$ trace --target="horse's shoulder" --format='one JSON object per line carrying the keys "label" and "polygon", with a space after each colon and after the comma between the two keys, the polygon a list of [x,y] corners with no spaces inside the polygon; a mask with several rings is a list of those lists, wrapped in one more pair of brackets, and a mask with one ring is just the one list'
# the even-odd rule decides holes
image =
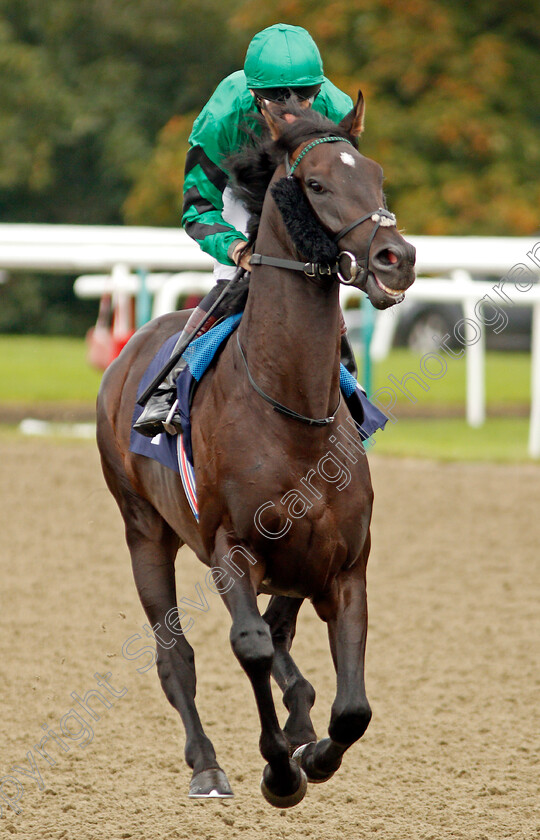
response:
{"label": "horse's shoulder", "polygon": [[140,328],[135,334],[134,338],[139,335],[144,337],[145,339],[151,336],[157,339],[160,338],[164,341],[176,332],[182,330],[190,317],[192,310],[181,310],[179,311],[170,312],[152,319]]}

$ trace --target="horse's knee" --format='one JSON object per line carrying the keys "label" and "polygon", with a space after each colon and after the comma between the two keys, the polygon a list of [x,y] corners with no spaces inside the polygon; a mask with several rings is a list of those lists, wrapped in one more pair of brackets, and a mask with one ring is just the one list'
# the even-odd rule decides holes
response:
{"label": "horse's knee", "polygon": [[259,669],[267,670],[272,664],[274,651],[270,629],[262,619],[258,622],[248,625],[233,625],[230,636],[231,645],[235,655],[246,670]]}
{"label": "horse's knee", "polygon": [[344,744],[349,745],[360,739],[366,730],[371,720],[372,712],[367,699],[363,700],[346,706],[340,710],[333,709],[329,729],[329,734],[331,739],[339,744]]}
{"label": "horse's knee", "polygon": [[310,710],[313,707],[316,696],[315,690],[309,681],[300,676],[291,683],[287,687],[283,694],[283,703],[290,712],[295,703],[297,706],[299,702],[305,703]]}

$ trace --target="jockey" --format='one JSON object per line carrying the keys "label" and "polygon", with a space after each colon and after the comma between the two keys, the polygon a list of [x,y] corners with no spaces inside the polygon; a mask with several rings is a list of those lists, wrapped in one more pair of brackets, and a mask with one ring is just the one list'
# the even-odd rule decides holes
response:
{"label": "jockey", "polygon": [[[337,123],[352,109],[352,100],[325,78],[320,53],[309,33],[303,28],[285,24],[275,24],[256,34],[248,46],[244,68],[231,74],[220,83],[196,120],[189,139],[190,147],[186,158],[182,223],[186,231],[215,261],[214,274],[217,284],[192,313],[173,351],[194,331],[221,292],[223,282],[231,280],[240,266],[249,271],[249,254],[243,254],[247,240],[248,213],[233,196],[224,162],[247,142],[248,137],[243,128],[247,126],[260,132],[256,116],[262,103],[283,101],[294,95],[300,107],[310,107]],[[176,397],[176,379],[186,363],[182,358],[148,401],[133,429],[150,438],[165,430],[173,434],[182,432],[180,417],[174,408]],[[202,335],[225,314],[231,314],[227,294],[197,335]],[[356,377],[354,357],[342,322],[342,361]]]}

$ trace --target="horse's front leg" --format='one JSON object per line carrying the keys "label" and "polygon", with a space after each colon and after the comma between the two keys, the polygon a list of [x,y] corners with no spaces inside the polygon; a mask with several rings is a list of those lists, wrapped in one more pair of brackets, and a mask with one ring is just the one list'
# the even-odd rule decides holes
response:
{"label": "horse's front leg", "polygon": [[364,661],[367,630],[367,606],[365,572],[365,562],[360,562],[350,570],[339,575],[329,596],[315,602],[316,609],[321,618],[327,622],[332,655],[337,674],[337,693],[332,707],[329,728],[329,737],[316,743],[309,743],[299,748],[294,755],[311,782],[322,782],[331,777],[340,766],[344,752],[363,735],[371,719],[371,710],[365,693],[364,674]]}
{"label": "horse's front leg", "polygon": [[262,618],[270,625],[274,650],[272,675],[283,692],[283,703],[289,712],[289,716],[283,730],[288,739],[291,752],[300,745],[316,740],[316,735],[310,716],[310,711],[315,701],[315,689],[303,676],[290,654],[290,648],[295,635],[297,615],[304,599],[273,595]]}
{"label": "horse's front leg", "polygon": [[260,752],[267,762],[261,782],[261,789],[268,802],[277,807],[286,808],[295,805],[303,799],[307,786],[306,776],[295,761],[290,759],[287,739],[279,724],[272,696],[270,681],[274,652],[270,628],[260,614],[257,604],[257,589],[265,569],[223,529],[219,529],[216,540],[213,564],[216,582],[221,576],[221,572],[216,570],[225,555],[231,557],[236,567],[236,576],[221,581],[218,587],[232,618],[230,637],[232,649],[251,682],[261,723]]}

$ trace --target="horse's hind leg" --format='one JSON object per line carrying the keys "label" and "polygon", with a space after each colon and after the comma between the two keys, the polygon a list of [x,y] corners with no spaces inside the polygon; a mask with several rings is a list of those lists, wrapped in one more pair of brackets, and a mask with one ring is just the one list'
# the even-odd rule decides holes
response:
{"label": "horse's hind leg", "polygon": [[283,730],[288,740],[291,753],[298,746],[318,740],[309,714],[315,700],[315,691],[312,685],[304,678],[290,654],[290,650],[295,633],[297,616],[304,599],[273,595],[263,616],[270,627],[274,649],[272,675],[282,690],[284,704],[290,714]]}
{"label": "horse's hind leg", "polygon": [[365,693],[364,676],[364,661],[367,627],[367,606],[365,576],[365,564],[360,563],[349,571],[343,572],[338,576],[333,593],[326,599],[315,602],[316,611],[327,622],[332,655],[337,674],[337,692],[332,708],[328,732],[330,737],[322,740],[315,744],[309,743],[297,750],[294,756],[306,773],[309,781],[318,782],[327,781],[340,766],[344,752],[364,734],[371,718],[371,710]]}
{"label": "horse's hind leg", "polygon": [[232,792],[225,774],[219,766],[213,745],[204,732],[195,703],[196,679],[193,649],[183,634],[177,608],[174,561],[180,542],[179,538],[150,504],[138,496],[132,495],[121,507],[126,523],[126,537],[131,554],[134,577],[141,601],[156,637],[157,669],[162,687],[169,702],[180,714],[186,733],[185,756],[188,765],[193,771],[189,794],[190,798],[231,797]]}

